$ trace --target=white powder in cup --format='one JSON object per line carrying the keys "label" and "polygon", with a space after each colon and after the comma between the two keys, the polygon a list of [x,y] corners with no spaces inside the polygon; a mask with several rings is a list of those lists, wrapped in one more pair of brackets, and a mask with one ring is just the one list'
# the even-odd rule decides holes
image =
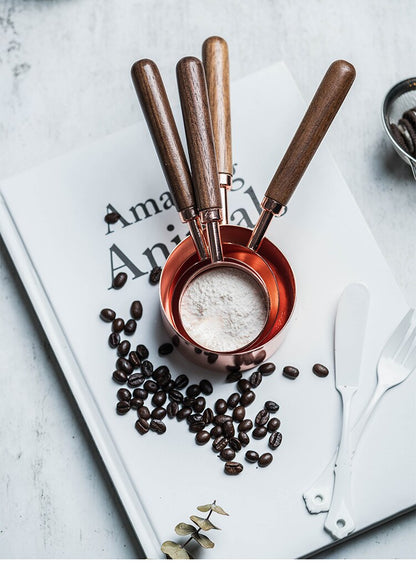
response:
{"label": "white powder in cup", "polygon": [[255,339],[263,329],[267,319],[267,306],[263,292],[259,284],[247,273],[236,268],[219,266],[208,270],[197,276],[184,291],[180,305],[180,313],[183,326],[190,338],[202,347],[217,352],[227,352],[239,349],[247,345]]}

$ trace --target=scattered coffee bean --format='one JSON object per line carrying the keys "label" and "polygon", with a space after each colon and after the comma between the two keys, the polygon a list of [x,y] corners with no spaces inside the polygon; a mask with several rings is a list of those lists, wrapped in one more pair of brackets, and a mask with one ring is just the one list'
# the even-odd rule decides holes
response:
{"label": "scattered coffee bean", "polygon": [[279,406],[276,402],[270,401],[266,401],[264,407],[269,413],[274,413],[278,411],[279,410]]}
{"label": "scattered coffee bean", "polygon": [[246,413],[244,406],[238,406],[236,407],[235,407],[232,413],[232,419],[237,422],[241,422],[244,420]]}
{"label": "scattered coffee bean", "polygon": [[210,433],[211,438],[217,438],[221,436],[222,436],[223,432],[222,427],[221,425],[216,425],[212,427]]}
{"label": "scattered coffee bean", "polygon": [[[135,374],[131,374],[128,379],[128,386],[132,388],[135,388],[142,385],[145,379],[145,378],[142,374],[136,373]],[[146,395],[143,399],[147,398],[147,393],[146,391]],[[135,390],[133,394],[135,394],[137,390]]]}
{"label": "scattered coffee bean", "polygon": [[181,374],[180,376],[179,374],[175,380],[175,389],[176,387],[179,391],[189,385],[189,378],[185,374]]}
{"label": "scattered coffee bean", "polygon": [[273,431],[269,438],[269,442],[268,443],[270,448],[275,449],[279,447],[281,443],[282,439],[282,434],[278,431]]}
{"label": "scattered coffee bean", "polygon": [[228,444],[228,439],[222,436],[216,438],[213,442],[212,447],[215,452],[221,452]]}
{"label": "scattered coffee bean", "polygon": [[259,426],[255,427],[252,433],[253,438],[258,439],[264,438],[266,436],[267,432],[267,428],[263,426]]}
{"label": "scattered coffee bean", "polygon": [[237,386],[238,390],[242,393],[243,393],[250,390],[251,389],[250,382],[246,379],[242,379],[238,382]]}
{"label": "scattered coffee bean", "polygon": [[105,308],[101,310],[100,315],[101,320],[108,323],[113,321],[115,319],[116,315],[115,311],[109,308]]}
{"label": "scattered coffee bean", "polygon": [[257,371],[255,372],[254,372],[250,375],[249,380],[251,387],[254,388],[258,387],[261,384],[262,380],[262,373],[258,371]]}
{"label": "scattered coffee bean", "polygon": [[238,438],[234,437],[233,437],[229,439],[229,446],[236,452],[240,451],[241,449],[241,443]]}
{"label": "scattered coffee bean", "polygon": [[129,354],[129,358],[128,358],[131,364],[136,368],[140,367],[141,361],[138,355],[135,351],[131,351]]}
{"label": "scattered coffee bean", "polygon": [[131,393],[128,389],[124,388],[120,388],[117,392],[117,399],[121,401],[130,401],[131,397]]}
{"label": "scattered coffee bean", "polygon": [[120,289],[126,284],[127,278],[128,278],[126,273],[121,272],[116,275],[117,276],[113,279],[112,286],[115,289]]}
{"label": "scattered coffee bean", "polygon": [[115,370],[112,375],[113,380],[118,383],[125,383],[127,380],[127,376],[123,371],[119,370]]}
{"label": "scattered coffee bean", "polygon": [[225,447],[220,453],[220,458],[224,461],[232,461],[235,457],[235,453],[233,449]]}
{"label": "scattered coffee bean", "polygon": [[262,409],[264,410],[259,411],[255,418],[255,424],[258,426],[265,426],[265,425],[268,421],[270,416],[268,411],[266,409]]}
{"label": "scattered coffee bean", "polygon": [[255,393],[251,390],[247,390],[249,391],[244,392],[241,397],[240,402],[242,406],[247,406],[253,403],[256,397]]}
{"label": "scattered coffee bean", "polygon": [[202,379],[199,384],[200,390],[204,395],[208,395],[212,394],[213,390],[213,386],[212,386],[211,382],[206,379]]}
{"label": "scattered coffee bean", "polygon": [[151,416],[149,408],[147,406],[143,406],[139,408],[137,412],[141,419],[147,420],[150,419]]}
{"label": "scattered coffee bean", "polygon": [[177,415],[179,409],[179,405],[176,401],[172,401],[168,403],[167,408],[167,413],[168,417],[172,419],[173,418]]}
{"label": "scattered coffee bean", "polygon": [[194,422],[190,424],[189,425],[189,431],[192,432],[198,432],[204,429],[205,425],[206,424],[202,421],[200,422]]}
{"label": "scattered coffee bean", "polygon": [[258,464],[259,467],[266,467],[272,463],[273,457],[271,453],[264,453],[259,457]]}
{"label": "scattered coffee bean", "polygon": [[185,396],[182,403],[183,407],[188,407],[192,408],[193,398],[186,396]]}
{"label": "scattered coffee bean", "polygon": [[166,426],[161,420],[153,419],[150,422],[150,429],[160,435],[166,432]]}
{"label": "scattered coffee bean", "polygon": [[162,268],[158,266],[155,266],[151,271],[149,276],[149,280],[150,284],[155,285],[157,285],[159,282],[162,270]]}
{"label": "scattered coffee bean", "polygon": [[149,352],[146,346],[142,344],[138,344],[136,348],[136,352],[141,360],[143,361],[149,357]]}
{"label": "scattered coffee bean", "polygon": [[152,376],[153,372],[153,364],[148,360],[143,360],[141,364],[141,370],[143,375],[147,377],[148,377]]}
{"label": "scattered coffee bean", "polygon": [[123,371],[126,375],[130,375],[133,371],[133,367],[129,361],[123,357],[119,357],[116,363],[116,368],[119,370]]}
{"label": "scattered coffee bean", "polygon": [[196,413],[197,412],[202,413],[204,410],[206,405],[206,401],[204,397],[203,396],[199,396],[193,400],[192,405],[192,406]]}
{"label": "scattered coffee bean", "polygon": [[240,474],[243,470],[243,466],[241,463],[235,462],[226,462],[224,466],[224,470],[227,475],[231,475],[234,476]]}
{"label": "scattered coffee bean", "polygon": [[187,416],[187,423],[189,424],[200,423],[204,423],[202,414],[196,413],[192,413]]}
{"label": "scattered coffee bean", "polygon": [[216,414],[225,414],[227,410],[227,404],[225,400],[221,398],[216,401],[214,406],[214,410]]}
{"label": "scattered coffee bean", "polygon": [[152,394],[155,394],[158,390],[158,384],[155,382],[151,380],[147,380],[144,384],[143,386],[145,390]]}
{"label": "scattered coffee bean", "polygon": [[152,376],[153,379],[159,384],[167,383],[171,378],[171,374],[169,369],[166,365],[161,365],[153,371]]}
{"label": "scattered coffee bean", "polygon": [[120,337],[118,333],[113,332],[109,335],[108,342],[109,346],[114,349],[115,348],[117,347],[120,341]]}
{"label": "scattered coffee bean", "polygon": [[148,396],[148,392],[142,388],[135,388],[133,391],[133,397],[143,399],[141,400],[146,400]]}
{"label": "scattered coffee bean", "polygon": [[117,348],[117,352],[118,356],[125,356],[129,353],[131,345],[129,341],[127,340],[123,340],[118,344]]}
{"label": "scattered coffee bean", "polygon": [[121,318],[115,318],[112,323],[112,326],[113,332],[120,333],[124,328],[124,324],[125,326],[124,320]]}
{"label": "scattered coffee bean", "polygon": [[158,348],[158,352],[160,356],[164,356],[169,354],[172,353],[173,349],[173,345],[169,342],[163,344]]}
{"label": "scattered coffee bean", "polygon": [[258,461],[259,459],[259,455],[256,451],[250,450],[245,453],[245,459],[249,462],[254,463]]}
{"label": "scattered coffee bean", "polygon": [[111,224],[115,224],[120,218],[120,214],[116,212],[109,212],[105,215],[104,219],[106,223]]}
{"label": "scattered coffee bean", "polygon": [[321,364],[317,363],[316,365],[315,363],[312,369],[312,370],[315,375],[322,378],[328,376],[329,372],[328,368],[325,366]]}
{"label": "scattered coffee bean", "polygon": [[137,323],[136,320],[132,319],[129,319],[126,323],[124,329],[125,334],[131,335],[135,333],[137,327]]}
{"label": "scattered coffee bean", "polygon": [[166,409],[161,406],[158,406],[153,409],[151,413],[151,418],[157,420],[162,420],[166,417],[167,413]]}
{"label": "scattered coffee bean", "polygon": [[205,430],[202,430],[198,432],[195,437],[195,440],[198,445],[203,445],[207,443],[210,439],[210,434],[209,432]]}
{"label": "scattered coffee bean", "polygon": [[138,432],[143,435],[149,431],[149,426],[150,428],[148,421],[140,417],[135,423],[135,427]]}
{"label": "scattered coffee bean", "polygon": [[246,432],[252,429],[253,425],[253,423],[250,419],[246,419],[242,421],[241,421],[238,426],[238,431],[241,432]]}
{"label": "scattered coffee bean", "polygon": [[137,410],[141,407],[143,406],[143,402],[145,402],[141,399],[136,397],[133,397],[130,401],[130,407],[133,409]]}
{"label": "scattered coffee bean", "polygon": [[293,380],[297,378],[299,374],[299,370],[295,367],[291,366],[285,366],[283,369],[282,373],[285,377]]}
{"label": "scattered coffee bean", "polygon": [[237,406],[240,400],[240,394],[238,393],[232,393],[227,400],[227,404],[228,408],[233,409]]}
{"label": "scattered coffee bean", "polygon": [[274,363],[270,362],[260,365],[258,371],[264,376],[270,375],[275,371],[276,367]]}
{"label": "scattered coffee bean", "polygon": [[235,433],[235,429],[233,424],[232,421],[228,420],[222,425],[222,427],[224,434],[225,437],[229,438],[233,437]]}
{"label": "scattered coffee bean", "polygon": [[273,418],[271,419],[270,419],[267,425],[267,428],[269,432],[273,432],[277,430],[280,426],[281,423],[279,419],[277,418]]}
{"label": "scattered coffee bean", "polygon": [[177,404],[182,403],[183,399],[183,395],[179,390],[175,389],[171,390],[170,390],[168,394],[170,401],[173,401],[177,403]]}
{"label": "scattered coffee bean", "polygon": [[143,312],[143,307],[140,301],[137,300],[132,302],[130,309],[130,314],[132,318],[136,320],[140,320],[142,316]]}
{"label": "scattered coffee bean", "polygon": [[176,417],[178,421],[181,421],[185,419],[192,413],[192,409],[189,407],[183,407],[177,412]]}
{"label": "scattered coffee bean", "polygon": [[130,409],[130,403],[126,401],[122,400],[117,403],[116,408],[117,414],[122,415],[126,414]]}
{"label": "scattered coffee bean", "polygon": [[157,407],[163,406],[165,404],[167,397],[166,392],[162,390],[160,390],[154,394],[152,400],[152,404]]}
{"label": "scattered coffee bean", "polygon": [[226,377],[226,382],[230,383],[239,381],[242,377],[242,373],[239,371],[233,371],[229,373],[228,373]]}
{"label": "scattered coffee bean", "polygon": [[207,407],[203,412],[203,419],[206,425],[208,425],[212,423],[214,419],[214,414],[211,408]]}
{"label": "scattered coffee bean", "polygon": [[213,421],[215,425],[219,425],[221,426],[227,421],[232,420],[231,416],[224,414],[218,414],[217,416],[216,414]]}
{"label": "scattered coffee bean", "polygon": [[198,385],[194,384],[195,385],[190,385],[186,390],[186,395],[190,398],[196,398],[200,393],[200,388]]}
{"label": "scattered coffee bean", "polygon": [[248,445],[250,441],[250,439],[248,435],[245,431],[239,431],[238,435],[238,439],[240,442],[242,447],[244,447]]}

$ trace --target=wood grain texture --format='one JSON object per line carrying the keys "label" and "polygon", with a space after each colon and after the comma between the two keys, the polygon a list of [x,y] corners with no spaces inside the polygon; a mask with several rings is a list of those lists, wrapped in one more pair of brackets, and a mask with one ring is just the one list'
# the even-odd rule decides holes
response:
{"label": "wood grain texture", "polygon": [[328,69],[317,90],[268,188],[265,195],[283,205],[287,205],[289,201],[339,109],[347,94],[355,78],[355,69],[351,64],[343,60],[339,60],[332,63]]}
{"label": "wood grain texture", "polygon": [[199,211],[207,210],[213,208],[221,208],[221,199],[215,150],[204,69],[201,61],[194,57],[184,57],[177,63],[177,78],[188,148],[197,206]]}
{"label": "wood grain texture", "polygon": [[220,173],[224,173],[232,175],[232,142],[231,121],[230,98],[230,78],[229,55],[227,42],[222,38],[218,36],[213,36],[205,40],[202,49],[202,56],[206,77],[211,116],[217,160],[218,169]]}

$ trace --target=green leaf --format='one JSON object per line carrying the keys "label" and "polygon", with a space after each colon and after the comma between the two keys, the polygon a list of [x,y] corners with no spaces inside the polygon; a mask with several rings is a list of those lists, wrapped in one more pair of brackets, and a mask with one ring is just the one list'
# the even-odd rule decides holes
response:
{"label": "green leaf", "polygon": [[180,522],[175,528],[175,532],[179,535],[187,535],[192,533],[196,530],[194,526],[186,523]]}
{"label": "green leaf", "polygon": [[210,520],[193,515],[189,517],[198,527],[205,531],[207,531],[211,529],[218,529]]}
{"label": "green leaf", "polygon": [[212,504],[205,504],[207,505],[202,505],[197,507],[198,510],[203,512],[207,512],[211,510]]}
{"label": "green leaf", "polygon": [[173,559],[188,559],[190,558],[186,550],[176,543],[172,541],[165,541],[161,547],[161,551]]}
{"label": "green leaf", "polygon": [[217,513],[222,515],[226,515],[229,516],[229,514],[223,510],[224,509],[219,506],[214,504],[211,505],[211,510]]}
{"label": "green leaf", "polygon": [[202,534],[195,532],[192,536],[192,538],[196,540],[203,548],[213,548],[215,544],[206,536]]}

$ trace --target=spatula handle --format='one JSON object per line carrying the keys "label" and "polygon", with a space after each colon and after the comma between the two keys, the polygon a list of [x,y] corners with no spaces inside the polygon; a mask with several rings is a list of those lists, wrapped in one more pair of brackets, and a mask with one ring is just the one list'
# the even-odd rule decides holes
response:
{"label": "spatula handle", "polygon": [[286,206],[302,177],[346,96],[355,78],[355,69],[351,64],[343,60],[337,60],[331,64],[316,92],[268,188],[265,195],[280,204]]}

